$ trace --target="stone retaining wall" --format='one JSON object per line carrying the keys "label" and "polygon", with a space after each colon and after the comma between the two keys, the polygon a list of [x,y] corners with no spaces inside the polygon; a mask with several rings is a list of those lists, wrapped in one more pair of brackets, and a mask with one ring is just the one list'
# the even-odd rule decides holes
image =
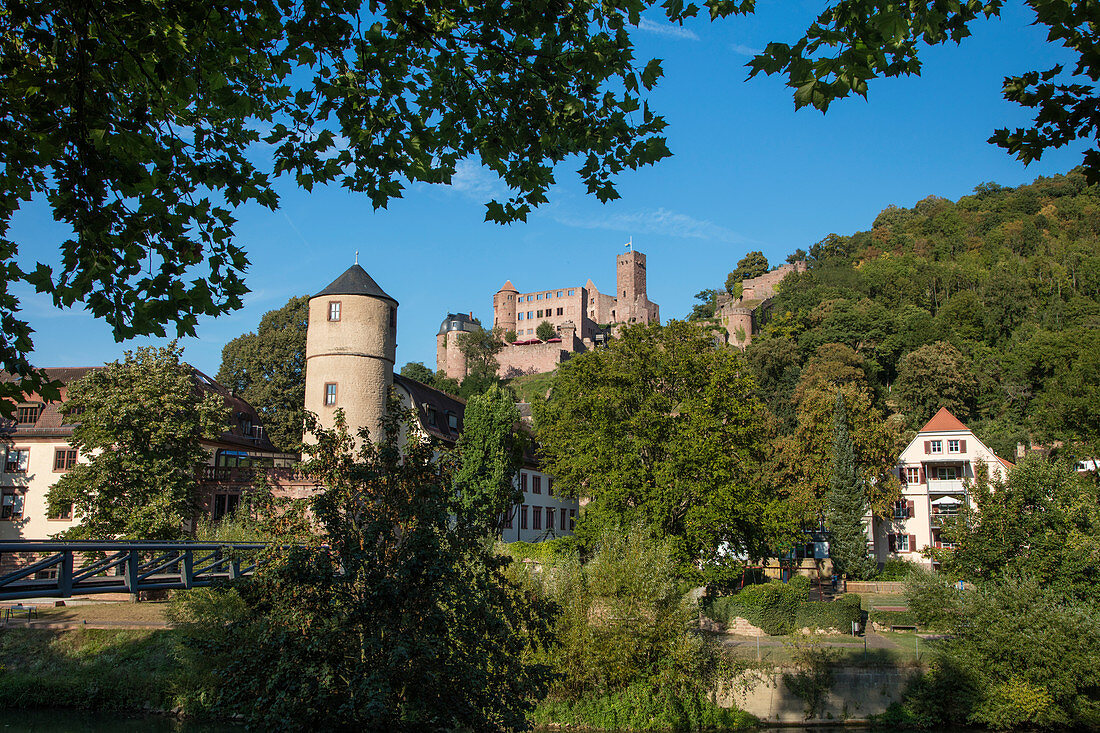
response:
{"label": "stone retaining wall", "polygon": [[785,675],[798,674],[798,669],[779,669],[768,671],[749,670],[730,682],[720,686],[715,700],[723,707],[737,707],[756,716],[764,723],[832,723],[866,721],[870,715],[882,714],[890,704],[900,700],[902,691],[915,670],[895,667],[874,668],[843,667],[834,669],[832,685],[816,715],[808,716],[806,701],[794,694],[784,679]]}

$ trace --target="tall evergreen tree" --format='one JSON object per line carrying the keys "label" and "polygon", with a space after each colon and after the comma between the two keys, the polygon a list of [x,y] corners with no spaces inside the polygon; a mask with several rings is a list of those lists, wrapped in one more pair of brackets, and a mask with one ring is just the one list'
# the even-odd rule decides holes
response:
{"label": "tall evergreen tree", "polygon": [[843,394],[838,391],[834,413],[833,475],[826,499],[826,522],[830,536],[830,555],[833,561],[835,572],[857,579],[868,577],[874,572],[874,561],[867,556],[867,541],[863,525],[863,518],[868,506],[858,474],[855,452],[849,433],[849,426]]}

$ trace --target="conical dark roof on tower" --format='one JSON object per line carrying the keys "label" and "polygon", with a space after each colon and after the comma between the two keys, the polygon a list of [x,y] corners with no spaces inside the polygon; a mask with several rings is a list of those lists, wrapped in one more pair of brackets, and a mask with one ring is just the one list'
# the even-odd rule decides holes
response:
{"label": "conical dark roof on tower", "polygon": [[355,264],[346,271],[324,289],[312,297],[339,295],[358,295],[388,300],[397,305],[396,300],[384,292],[380,287],[360,265]]}

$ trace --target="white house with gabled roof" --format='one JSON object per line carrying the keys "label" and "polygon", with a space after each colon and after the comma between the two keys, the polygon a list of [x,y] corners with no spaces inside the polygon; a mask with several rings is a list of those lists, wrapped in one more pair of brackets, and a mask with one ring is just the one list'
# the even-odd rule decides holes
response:
{"label": "white house with gabled roof", "polygon": [[896,503],[888,517],[874,517],[869,525],[875,560],[881,564],[891,557],[900,557],[932,568],[932,561],[920,554],[922,549],[929,547],[950,549],[951,545],[943,542],[939,535],[942,519],[957,513],[964,504],[974,505],[964,482],[975,479],[977,464],[984,463],[988,468],[990,478],[1005,478],[1012,464],[999,457],[946,408],[941,408],[918,433],[900,455],[897,470],[902,489],[902,498]]}

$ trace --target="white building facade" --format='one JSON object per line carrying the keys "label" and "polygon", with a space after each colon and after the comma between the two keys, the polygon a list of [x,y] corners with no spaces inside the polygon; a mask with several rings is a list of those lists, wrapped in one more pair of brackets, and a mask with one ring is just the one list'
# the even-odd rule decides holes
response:
{"label": "white building facade", "polygon": [[887,517],[874,517],[869,524],[874,557],[880,565],[890,558],[901,558],[929,567],[934,567],[931,559],[923,557],[921,551],[929,547],[951,549],[951,545],[940,538],[940,530],[944,518],[957,514],[964,505],[975,506],[967,490],[967,482],[975,479],[978,464],[984,463],[988,469],[990,478],[1005,478],[1012,464],[1000,458],[946,408],[942,408],[919,432],[916,437],[900,454],[897,471],[902,488],[902,498],[895,504]]}

